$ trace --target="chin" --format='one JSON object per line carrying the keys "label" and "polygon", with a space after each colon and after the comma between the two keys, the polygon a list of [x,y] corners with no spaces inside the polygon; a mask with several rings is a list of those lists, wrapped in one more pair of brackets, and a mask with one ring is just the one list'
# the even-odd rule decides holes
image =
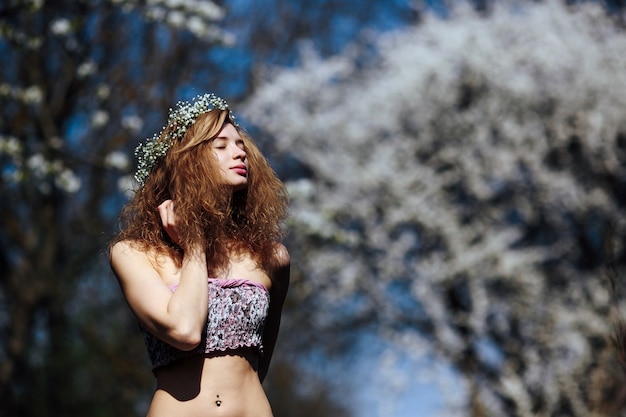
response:
{"label": "chin", "polygon": [[241,191],[246,189],[248,185],[246,180],[246,183],[232,184],[233,192],[236,192]]}

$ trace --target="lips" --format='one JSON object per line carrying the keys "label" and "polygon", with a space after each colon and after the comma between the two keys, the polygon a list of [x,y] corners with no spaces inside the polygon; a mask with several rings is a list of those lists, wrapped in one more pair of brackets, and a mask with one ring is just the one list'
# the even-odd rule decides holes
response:
{"label": "lips", "polygon": [[240,165],[233,167],[230,169],[239,175],[246,176],[247,174],[247,167],[244,165]]}

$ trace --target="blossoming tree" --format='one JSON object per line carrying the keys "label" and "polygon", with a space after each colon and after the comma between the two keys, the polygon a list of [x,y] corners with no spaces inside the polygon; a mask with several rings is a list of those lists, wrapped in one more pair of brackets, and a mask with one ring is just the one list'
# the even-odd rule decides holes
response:
{"label": "blossoming tree", "polygon": [[[131,168],[125,147],[143,128],[142,114],[162,114],[191,73],[182,67],[173,72],[171,63],[187,61],[191,51],[229,42],[231,38],[217,26],[225,12],[212,1],[73,1],[14,0],[0,4],[0,52],[3,60],[0,81],[0,195],[0,214],[3,224],[0,235],[0,414],[7,416],[95,414],[94,408],[117,415],[126,415],[142,400],[136,397],[138,383],[150,384],[124,366],[109,366],[87,359],[92,355],[114,359],[134,356],[117,342],[127,321],[108,316],[106,308],[97,315],[77,308],[78,300],[108,299],[87,277],[95,270],[94,262],[106,247],[110,226],[122,199],[117,189],[117,178]],[[115,382],[121,377],[128,381],[122,393]]]}
{"label": "blossoming tree", "polygon": [[[413,355],[431,355],[449,363],[462,378],[463,401],[450,403],[449,415],[571,416],[618,415],[624,400],[623,380],[609,339],[611,302],[604,274],[603,240],[607,235],[622,240],[626,189],[626,72],[626,36],[596,4],[569,8],[550,1],[509,10],[502,5],[483,17],[458,6],[447,20],[426,17],[419,26],[381,36],[330,59],[322,59],[305,50],[301,67],[272,69],[246,106],[246,118],[272,138],[292,168],[288,182],[292,200],[291,249],[296,271],[290,296],[318,336],[354,333],[350,330],[376,322],[379,335]],[[615,253],[623,266],[624,254],[618,245]],[[297,318],[287,315],[286,327]]]}

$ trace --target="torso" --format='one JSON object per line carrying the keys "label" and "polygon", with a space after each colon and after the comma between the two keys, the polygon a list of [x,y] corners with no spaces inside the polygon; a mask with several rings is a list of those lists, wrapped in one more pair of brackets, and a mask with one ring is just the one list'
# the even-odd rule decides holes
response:
{"label": "torso", "polygon": [[169,417],[173,416],[200,417],[272,417],[271,407],[260,383],[256,372],[250,361],[256,361],[256,354],[250,351],[243,351],[241,355],[195,356],[181,360],[175,364],[161,369],[157,371],[157,387],[147,417]]}
{"label": "torso", "polygon": [[[240,349],[233,351],[191,356],[156,370],[157,386],[147,417],[170,417],[174,415],[183,415],[189,417],[272,417],[271,407],[265,395],[257,374],[258,360],[258,352],[253,349]],[[242,255],[233,259],[228,269],[217,277],[223,279],[245,279],[259,283],[270,290],[272,282],[267,273],[258,267],[249,256]],[[171,258],[162,257],[154,264],[162,280],[169,287],[176,286],[180,279],[180,269]]]}

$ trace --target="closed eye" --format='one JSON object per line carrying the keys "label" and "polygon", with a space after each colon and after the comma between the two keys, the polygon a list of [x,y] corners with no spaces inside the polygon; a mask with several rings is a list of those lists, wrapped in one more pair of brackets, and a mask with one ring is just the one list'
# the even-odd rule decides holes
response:
{"label": "closed eye", "polygon": [[212,147],[216,149],[225,149],[226,147],[226,141],[222,139],[215,139],[212,144]]}

